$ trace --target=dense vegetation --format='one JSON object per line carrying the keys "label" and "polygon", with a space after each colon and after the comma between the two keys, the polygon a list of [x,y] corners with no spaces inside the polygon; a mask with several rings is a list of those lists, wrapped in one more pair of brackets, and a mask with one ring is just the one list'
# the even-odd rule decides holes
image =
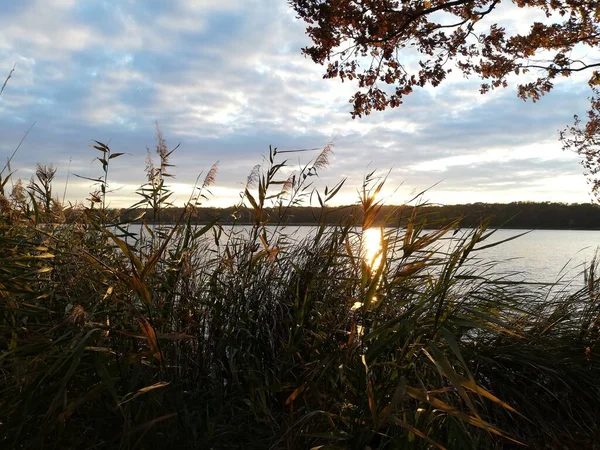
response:
{"label": "dense vegetation", "polygon": [[[501,227],[523,229],[600,229],[600,206],[596,204],[580,204],[520,202],[506,203],[482,203],[451,205],[421,205],[416,214],[417,221],[424,222],[431,228],[440,228],[459,217],[461,227],[477,227],[483,220],[487,221],[490,227]],[[360,204],[334,207],[323,207],[293,206],[287,209],[282,216],[277,208],[265,208],[263,220],[268,222],[272,218],[277,223],[280,219],[286,224],[304,224],[315,225],[324,220],[329,224],[335,224],[341,221],[349,221],[358,226],[362,225],[363,213]],[[228,208],[200,207],[196,209],[196,218],[199,223],[209,223],[217,219],[220,223],[252,224],[253,220],[253,212],[251,208],[233,206]],[[388,223],[406,225],[413,213],[413,207],[409,205],[382,205],[376,225],[384,225]],[[142,209],[124,209],[110,211],[124,221],[134,220],[139,223],[152,221],[152,214]],[[164,210],[161,215],[161,223],[175,223],[183,212],[182,208],[171,207]]]}
{"label": "dense vegetation", "polygon": [[[0,181],[0,444],[1,448],[65,448],[280,448],[425,449],[513,448],[520,442],[539,448],[591,448],[600,423],[599,292],[595,263],[586,271],[586,287],[573,293],[554,286],[530,286],[496,277],[490,264],[476,258],[491,232],[483,220],[471,231],[460,232],[457,219],[429,232],[418,207],[412,207],[404,228],[386,230],[379,254],[365,256],[365,236],[350,219],[342,219],[327,227],[330,202],[342,184],[316,194],[310,182],[327,163],[328,148],[289,179],[281,179],[282,156],[271,149],[267,165],[252,170],[243,193],[244,212],[251,214],[252,227],[236,228],[215,221],[198,227],[198,208],[217,172],[213,166],[172,226],[145,224],[141,236],[129,232],[127,224],[106,209],[109,167],[120,155],[97,143],[102,171],[88,206],[63,208],[52,194],[53,169],[40,165],[28,188],[18,183],[10,196],[8,173]],[[171,153],[159,134],[158,164],[147,166],[148,182],[139,189],[142,200],[133,209],[145,208],[147,218],[159,223],[168,203],[167,170]],[[325,206],[316,214],[322,224],[314,234],[300,241],[277,225],[291,207],[300,205],[312,192]],[[360,196],[361,229],[368,229],[385,215],[376,199],[382,183],[369,175]]]}

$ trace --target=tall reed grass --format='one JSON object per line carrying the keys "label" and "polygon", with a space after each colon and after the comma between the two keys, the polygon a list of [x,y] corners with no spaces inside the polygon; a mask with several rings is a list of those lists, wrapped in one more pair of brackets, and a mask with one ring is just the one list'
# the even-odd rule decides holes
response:
{"label": "tall reed grass", "polygon": [[[598,430],[600,404],[598,347],[600,307],[596,262],[586,271],[586,287],[574,293],[556,292],[547,286],[529,286],[499,277],[476,257],[492,233],[483,222],[478,229],[463,233],[458,219],[436,231],[426,231],[426,222],[413,212],[406,227],[385,230],[376,266],[364,258],[364,235],[349,219],[332,226],[321,225],[305,238],[299,239],[285,226],[286,209],[312,198],[327,207],[344,183],[320,191],[311,183],[328,164],[330,146],[291,176],[283,176],[286,152],[271,148],[264,164],[253,169],[243,190],[241,205],[251,207],[254,224],[249,228],[196,223],[194,212],[208,194],[217,174],[216,165],[199,181],[178,222],[168,226],[143,223],[143,233],[134,233],[107,209],[110,167],[123,155],[96,141],[100,171],[87,205],[65,207],[56,200],[52,186],[54,168],[40,165],[31,184],[8,191],[9,173],[0,182],[0,447],[20,449],[165,448],[464,449],[530,447],[537,448],[590,448]],[[170,202],[171,152],[159,133],[156,166],[149,155],[146,183],[138,191],[141,200],[134,207],[147,209],[146,218],[157,218]],[[384,184],[373,174],[367,175],[360,194],[365,230],[381,213],[377,195]]]}

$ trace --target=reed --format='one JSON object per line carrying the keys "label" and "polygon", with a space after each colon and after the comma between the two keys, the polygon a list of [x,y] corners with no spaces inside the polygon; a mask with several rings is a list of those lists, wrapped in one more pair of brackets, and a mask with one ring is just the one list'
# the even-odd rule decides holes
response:
{"label": "reed", "polygon": [[[460,218],[430,232],[416,205],[405,227],[384,230],[378,265],[370,265],[364,256],[365,234],[353,226],[351,219],[326,227],[327,207],[344,183],[318,191],[312,182],[329,163],[330,146],[291,176],[283,176],[288,151],[271,148],[264,164],[254,168],[241,195],[240,206],[252,209],[251,228],[196,223],[195,213],[219,173],[215,164],[186,205],[178,222],[166,227],[144,222],[139,234],[107,211],[110,167],[121,154],[96,141],[101,170],[88,205],[63,207],[54,197],[51,167],[40,166],[30,185],[7,194],[8,176],[0,180],[0,437],[1,448],[141,448],[427,449],[513,448],[523,443],[538,448],[560,444],[569,448],[589,447],[598,433],[600,396],[598,348],[600,305],[596,262],[586,271],[586,286],[575,292],[559,292],[552,286],[531,286],[494,275],[493,268],[476,257],[494,231],[483,222],[477,230],[460,231]],[[146,219],[156,219],[169,204],[170,151],[159,131],[156,167],[149,156],[146,184],[139,188],[140,201],[134,206],[147,208]],[[285,223],[286,210],[313,197],[323,206],[322,224],[306,237],[299,240]],[[365,229],[381,214],[377,196],[385,181],[369,173],[359,194]]]}

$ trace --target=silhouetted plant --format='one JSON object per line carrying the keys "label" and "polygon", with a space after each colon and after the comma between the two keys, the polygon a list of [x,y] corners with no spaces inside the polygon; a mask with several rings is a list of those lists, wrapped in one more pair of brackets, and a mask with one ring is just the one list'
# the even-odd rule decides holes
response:
{"label": "silhouetted plant", "polygon": [[[294,172],[281,157],[299,151],[270,149],[263,165],[254,167],[242,191],[239,211],[250,211],[252,226],[240,227],[213,222],[197,224],[194,216],[216,178],[217,164],[204,175],[173,224],[156,229],[147,221],[165,214],[170,192],[164,181],[173,151],[168,151],[162,134],[157,133],[160,167],[149,166],[140,204],[152,210],[137,230],[107,213],[110,160],[122,155],[96,141],[103,176],[88,179],[97,184],[90,205],[70,207],[68,223],[52,198],[52,170],[41,171],[31,195],[2,196],[0,214],[0,442],[3,448],[389,448],[506,448],[519,441],[538,447],[558,442],[573,448],[589,446],[597,427],[600,403],[598,345],[599,296],[596,264],[590,265],[583,289],[568,294],[496,277],[490,264],[477,259],[477,252],[491,245],[485,241],[494,233],[484,220],[475,230],[459,230],[459,221],[442,218],[436,231],[417,205],[380,232],[382,248],[365,257],[366,230],[385,219],[379,197],[386,176],[367,175],[359,199],[361,228],[348,216],[329,226],[325,220],[344,181],[320,190],[313,182],[329,162],[330,145]],[[312,198],[320,204],[320,224],[309,233],[299,233],[285,224],[285,211]]]}

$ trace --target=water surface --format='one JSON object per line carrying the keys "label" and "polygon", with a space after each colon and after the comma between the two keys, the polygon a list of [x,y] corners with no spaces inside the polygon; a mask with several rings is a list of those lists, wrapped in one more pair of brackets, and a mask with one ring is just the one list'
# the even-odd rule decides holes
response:
{"label": "water surface", "polygon": [[[515,274],[516,279],[534,282],[551,283],[561,280],[566,283],[575,280],[579,286],[583,281],[582,271],[592,260],[600,244],[600,231],[580,230],[535,230],[527,232],[527,230],[503,229],[497,231],[480,246],[506,240],[525,233],[520,237],[472,254],[484,262],[493,261],[497,264],[494,271],[498,273],[510,273]],[[382,233],[380,228],[368,230],[364,237],[365,257],[371,264],[377,264],[379,260],[378,251]],[[275,232],[282,233],[297,241],[309,236],[318,229],[313,226],[288,226],[283,228],[267,227],[269,233]],[[235,226],[234,228],[225,226],[225,230],[243,234],[252,228],[249,226]],[[133,225],[130,231],[139,232],[140,226]],[[469,233],[469,229],[457,233],[456,237]],[[450,240],[446,245],[451,245],[454,241]],[[386,227],[385,232],[393,230]]]}

